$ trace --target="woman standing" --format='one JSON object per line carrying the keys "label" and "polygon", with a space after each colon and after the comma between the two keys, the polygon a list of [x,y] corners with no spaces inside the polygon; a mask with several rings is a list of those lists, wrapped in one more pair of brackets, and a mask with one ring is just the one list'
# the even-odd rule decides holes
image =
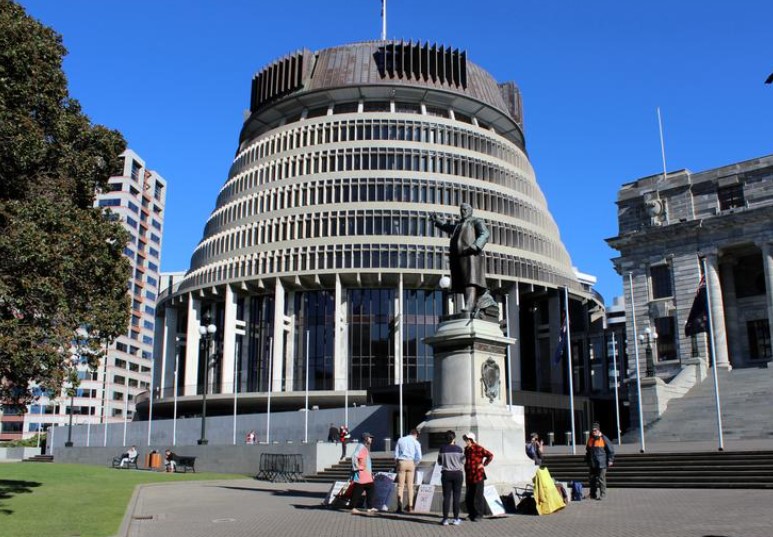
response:
{"label": "woman standing", "polygon": [[[464,452],[462,448],[455,443],[455,432],[450,430],[446,432],[446,438],[447,444],[443,445],[440,449],[437,462],[441,465],[441,481],[443,493],[443,518],[440,524],[445,526],[450,524],[458,525],[462,522],[459,516],[462,484],[464,475]],[[448,516],[451,505],[454,519],[450,520]]]}
{"label": "woman standing", "polygon": [[352,510],[352,514],[359,514],[362,512],[357,509],[361,501],[363,492],[365,492],[366,500],[367,512],[375,512],[376,509],[373,504],[373,494],[374,482],[372,472],[372,464],[369,450],[372,444],[373,436],[367,432],[362,434],[361,443],[357,445],[352,456],[352,480],[354,484],[351,501]]}

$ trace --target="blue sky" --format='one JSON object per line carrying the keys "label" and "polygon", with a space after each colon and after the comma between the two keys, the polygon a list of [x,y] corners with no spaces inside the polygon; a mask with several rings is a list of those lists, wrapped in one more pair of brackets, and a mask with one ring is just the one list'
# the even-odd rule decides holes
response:
{"label": "blue sky", "polygon": [[[524,102],[527,148],[540,184],[575,266],[598,277],[597,289],[608,302],[621,293],[621,278],[614,272],[610,259],[616,255],[603,240],[617,234],[616,197],[620,184],[663,171],[656,108],[662,109],[668,170],[689,169],[695,172],[773,153],[773,86],[762,83],[773,70],[773,3],[769,0],[642,0],[638,1],[388,0],[388,37],[438,42],[467,50],[471,60],[490,71],[498,81],[513,80],[520,86]],[[69,51],[64,64],[73,97],[77,98],[93,121],[122,131],[130,146],[169,182],[162,265],[164,271],[185,270],[233,158],[254,72],[278,57],[301,48],[315,50],[339,44],[380,38],[380,0],[273,1],[253,0],[22,0],[28,13],[60,32]]]}

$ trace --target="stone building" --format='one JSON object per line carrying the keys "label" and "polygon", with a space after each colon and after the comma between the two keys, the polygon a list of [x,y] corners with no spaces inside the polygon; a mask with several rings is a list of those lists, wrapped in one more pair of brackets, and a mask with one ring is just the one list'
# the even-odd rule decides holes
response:
{"label": "stone building", "polygon": [[613,262],[624,282],[629,357],[634,361],[633,342],[637,342],[644,389],[643,399],[647,406],[644,419],[647,423],[661,414],[670,398],[678,397],[703,377],[710,363],[707,333],[686,337],[684,328],[705,266],[714,332],[716,364],[722,369],[765,365],[773,356],[771,349],[773,309],[773,155],[696,173],[683,170],[641,178],[622,187],[617,195],[619,234],[607,242],[621,254]]}

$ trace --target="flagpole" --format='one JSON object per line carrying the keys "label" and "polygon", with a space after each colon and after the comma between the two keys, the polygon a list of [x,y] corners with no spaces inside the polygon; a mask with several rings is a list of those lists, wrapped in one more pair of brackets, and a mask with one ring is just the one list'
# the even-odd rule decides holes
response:
{"label": "flagpole", "polygon": [[667,175],[666,159],[665,155],[664,140],[662,122],[660,109],[661,108],[657,107],[657,111],[659,127],[662,160],[663,166],[663,180],[665,180]]}
{"label": "flagpole", "polygon": [[386,23],[387,11],[386,0],[382,0],[382,7],[381,11],[382,25],[381,40],[384,41],[386,40],[387,30],[387,21]]}
{"label": "flagpole", "polygon": [[268,337],[269,349],[269,357],[268,380],[267,412],[266,429],[266,443],[270,445],[270,423],[271,405],[271,401],[273,378],[273,341],[272,337]]}
{"label": "flagpole", "polygon": [[305,370],[306,368],[305,377],[305,429],[304,442],[308,444],[308,425],[309,403],[309,331],[307,328],[306,334],[305,357]]}
{"label": "flagpole", "polygon": [[232,438],[233,445],[236,445],[237,433],[237,418],[238,396],[238,363],[237,354],[234,357],[233,382],[233,440]]}
{"label": "flagpole", "polygon": [[[712,308],[710,287],[706,278],[705,286],[707,303],[706,309],[707,313],[709,334],[709,347],[713,373],[713,377],[715,396],[715,403],[717,420],[718,440],[719,444],[718,451],[724,451],[723,427],[722,424],[720,399],[716,358],[715,353],[715,347],[713,323],[713,318],[711,314],[711,308]],[[707,275],[706,259],[702,257],[701,262],[704,275]]]}
{"label": "flagpole", "polygon": [[172,445],[176,447],[177,414],[178,392],[178,377],[179,355],[179,337],[177,337],[175,343],[175,358],[173,396],[173,426]]}
{"label": "flagpole", "polygon": [[636,323],[636,315],[633,289],[632,272],[628,272],[632,317],[633,341],[634,346],[636,378],[638,407],[639,424],[640,446],[640,452],[645,453],[645,445],[641,387],[641,383],[639,359],[638,338]]}
{"label": "flagpole", "polygon": [[[507,344],[506,349],[507,368],[508,376],[507,380],[508,388],[508,395],[507,400],[509,412],[512,414],[512,377],[511,350],[511,344]],[[504,305],[506,322],[505,326],[506,332],[506,337],[510,338],[510,324],[509,293],[504,294]],[[518,291],[517,283],[515,287],[517,305],[519,308]]]}
{"label": "flagpole", "polygon": [[403,301],[403,278],[401,273],[398,284],[398,298],[397,302],[398,310],[397,315],[396,338],[396,357],[398,364],[399,401],[399,432],[401,439],[404,435],[403,393],[403,371],[404,367],[403,360],[403,344],[402,323]]}
{"label": "flagpole", "polygon": [[568,292],[568,287],[565,287],[565,296],[564,296],[566,331],[567,362],[569,386],[570,418],[571,426],[571,436],[572,440],[571,445],[573,455],[576,455],[576,442],[575,419],[573,383],[573,368],[572,363],[571,340]]}
{"label": "flagpole", "polygon": [[621,445],[621,429],[620,425],[619,402],[618,378],[617,357],[616,335],[613,331],[612,336],[612,346],[613,358],[614,376],[616,412],[617,441],[619,447]]}

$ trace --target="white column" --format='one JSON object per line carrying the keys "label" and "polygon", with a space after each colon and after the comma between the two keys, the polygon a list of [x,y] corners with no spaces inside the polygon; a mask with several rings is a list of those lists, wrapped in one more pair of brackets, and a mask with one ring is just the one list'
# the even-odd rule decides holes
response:
{"label": "white column", "polygon": [[226,284],[224,310],[224,322],[222,340],[222,363],[220,369],[221,374],[220,385],[221,393],[234,393],[234,372],[235,350],[236,324],[236,302],[234,293],[231,285]]}
{"label": "white column", "polygon": [[293,309],[295,304],[295,291],[288,291],[286,298],[286,304],[289,304],[289,315],[284,316],[284,329],[287,334],[285,354],[285,364],[284,368],[285,374],[285,391],[294,391],[294,375],[296,360],[305,364],[305,356],[297,356],[296,343],[296,335],[295,331],[296,325],[296,313]]}
{"label": "white column", "polygon": [[764,270],[766,293],[767,316],[771,341],[773,341],[773,244],[766,242],[761,245],[762,261]]}
{"label": "white column", "polygon": [[195,395],[197,392],[197,384],[198,380],[200,337],[199,331],[201,306],[200,301],[195,299],[190,292],[188,302],[188,311],[186,333],[185,374],[183,381],[183,395]]}
{"label": "white column", "polygon": [[334,389],[338,391],[346,390],[348,385],[347,342],[347,332],[346,328],[347,320],[347,312],[346,303],[344,299],[344,290],[341,283],[339,275],[336,275],[336,283],[334,301],[335,316],[334,327],[334,374],[335,384]]}
{"label": "white column", "polygon": [[516,283],[508,294],[506,318],[508,325],[508,331],[507,336],[516,339],[516,343],[509,346],[511,373],[511,383],[513,390],[520,390],[522,381],[521,376],[521,354],[520,343],[521,339],[520,328],[520,300],[518,284]]}
{"label": "white column", "polygon": [[174,383],[175,367],[175,361],[177,350],[177,329],[178,313],[175,307],[167,307],[164,314],[162,362],[161,373],[159,379],[162,397],[171,397]]}
{"label": "white column", "polygon": [[284,365],[284,333],[285,317],[284,313],[285,309],[285,290],[280,280],[276,279],[274,294],[274,319],[273,342],[273,350],[272,391],[277,392],[282,391],[282,385]]}
{"label": "white column", "polygon": [[722,296],[722,291],[719,274],[718,254],[715,252],[705,254],[706,262],[706,282],[709,287],[709,291],[711,294],[711,314],[714,331],[715,354],[716,366],[727,369],[731,368],[728,355],[726,328],[724,310],[724,304]]}
{"label": "white column", "polygon": [[403,365],[403,348],[402,343],[403,339],[402,328],[403,302],[402,298],[403,292],[403,275],[400,273],[397,292],[393,302],[395,314],[392,338],[392,342],[394,350],[395,362],[393,368],[393,376],[395,384],[400,384],[400,376]]}

